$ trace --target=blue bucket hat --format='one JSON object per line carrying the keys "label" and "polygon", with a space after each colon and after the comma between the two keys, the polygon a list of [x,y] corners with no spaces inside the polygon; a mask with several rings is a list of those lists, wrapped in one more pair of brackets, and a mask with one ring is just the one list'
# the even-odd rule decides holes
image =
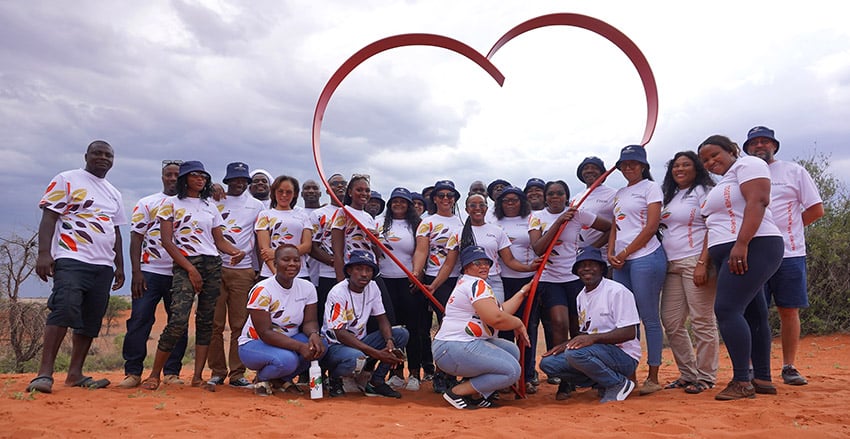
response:
{"label": "blue bucket hat", "polygon": [[248,165],[242,162],[234,162],[227,165],[226,171],[226,175],[222,181],[226,184],[229,180],[237,178],[244,178],[250,181],[251,177]]}
{"label": "blue bucket hat", "polygon": [[416,200],[418,200],[424,204],[426,204],[426,201],[423,195],[417,192],[412,192],[410,193],[411,197],[411,201]]}
{"label": "blue bucket hat", "polygon": [[577,270],[578,264],[583,261],[589,260],[594,261],[600,263],[603,267],[603,277],[607,269],[607,262],[602,256],[600,249],[592,246],[588,246],[582,248],[578,251],[576,259],[572,267],[572,272],[574,275],[578,275]]}
{"label": "blue bucket hat", "polygon": [[494,199],[493,195],[494,189],[495,191],[495,186],[500,184],[504,187],[508,187],[512,186],[508,181],[501,179],[497,179],[487,185],[487,192],[488,196],[492,199]]}
{"label": "blue bucket hat", "polygon": [[780,142],[775,138],[775,134],[773,130],[764,126],[757,126],[750,129],[747,134],[747,139],[744,143],[742,147],[745,153],[749,154],[748,150],[748,144],[752,139],[760,137],[764,137],[772,140],[776,145],[776,149],[775,154],[779,151]]}
{"label": "blue bucket hat", "polygon": [[577,169],[577,175],[578,179],[586,184],[589,182],[584,182],[581,174],[583,169],[586,165],[590,164],[594,165],[598,167],[603,174],[606,170],[604,163],[600,158],[594,156],[590,156],[585,158],[579,165]]}
{"label": "blue bucket hat", "polygon": [[[401,198],[412,204],[413,200],[413,196],[409,190],[402,187],[398,187],[393,190],[389,199],[390,201],[395,198]],[[422,200],[424,204],[424,197]],[[421,194],[420,197],[421,199]]]}
{"label": "blue bucket hat", "polygon": [[370,196],[370,200],[372,199],[376,199],[380,202],[380,206],[378,214],[379,215],[383,212],[385,207],[386,203],[382,198],[381,194],[379,192],[375,191],[371,191]]}
{"label": "blue bucket hat", "polygon": [[204,165],[199,161],[185,161],[180,165],[178,177],[182,177],[192,172],[202,172],[207,175],[208,180],[210,177],[209,173],[204,169]]}
{"label": "blue bucket hat", "polygon": [[454,183],[450,180],[441,180],[436,182],[433,189],[430,194],[430,197],[433,202],[435,196],[439,191],[444,190],[448,190],[453,192],[455,196],[455,200],[460,200],[460,193],[456,189]]}
{"label": "blue bucket hat", "polygon": [[545,190],[545,183],[542,179],[538,178],[530,178],[527,182],[523,191],[523,192],[527,192],[530,188],[534,187],[538,187],[542,190]]}
{"label": "blue bucket hat", "polygon": [[475,245],[466,247],[461,251],[460,256],[461,266],[464,267],[476,260],[484,259],[488,261],[492,267],[493,261],[486,253],[483,247]]}
{"label": "blue bucket hat", "polygon": [[349,260],[344,264],[345,277],[349,278],[348,269],[349,267],[355,265],[365,265],[370,266],[373,270],[373,275],[372,279],[375,279],[379,274],[379,267],[376,262],[373,254],[364,250],[352,250],[349,256]]}
{"label": "blue bucket hat", "polygon": [[501,203],[504,197],[508,194],[514,194],[518,196],[521,202],[526,202],[527,198],[525,192],[516,187],[511,186],[504,189],[503,191],[499,196],[496,201],[497,203]]}
{"label": "blue bucket hat", "polygon": [[621,163],[622,162],[631,160],[639,162],[647,166],[647,169],[649,169],[649,162],[647,161],[647,157],[645,149],[640,145],[628,145],[621,150],[619,158],[615,165],[618,169]]}

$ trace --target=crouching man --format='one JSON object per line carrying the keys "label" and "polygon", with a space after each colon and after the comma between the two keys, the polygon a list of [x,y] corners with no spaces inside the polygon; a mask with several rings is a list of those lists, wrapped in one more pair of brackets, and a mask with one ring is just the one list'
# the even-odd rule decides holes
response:
{"label": "crouching man", "polygon": [[[407,345],[409,335],[406,329],[399,327],[391,327],[382,303],[380,289],[373,280],[378,275],[379,269],[372,254],[362,250],[352,250],[348,261],[344,266],[345,279],[334,286],[330,291],[325,305],[323,331],[329,342],[329,348],[322,364],[329,374],[329,395],[333,397],[345,395],[342,379],[355,376],[360,373],[367,356],[380,362],[365,385],[364,393],[368,396],[378,396],[400,398],[401,394],[390,387],[384,380],[391,367],[401,363],[404,357],[401,350]],[[370,316],[374,316],[378,323],[380,330],[366,334],[366,324]]]}
{"label": "crouching man", "polygon": [[641,348],[638,338],[639,316],[632,293],[624,286],[612,280],[603,277],[608,266],[599,249],[592,247],[585,247],[580,251],[571,271],[580,278],[585,286],[577,296],[577,302],[580,334],[544,353],[539,368],[549,376],[557,376],[570,386],[562,386],[555,398],[559,400],[567,399],[574,387],[595,387],[600,391],[602,403],[625,400],[635,387],[635,383],[628,378],[635,372],[641,353]]}

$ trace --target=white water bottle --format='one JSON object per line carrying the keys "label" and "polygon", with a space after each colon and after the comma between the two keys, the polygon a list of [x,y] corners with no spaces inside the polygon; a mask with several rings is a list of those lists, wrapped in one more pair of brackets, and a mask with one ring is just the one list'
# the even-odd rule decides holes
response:
{"label": "white water bottle", "polygon": [[309,383],[311,399],[319,399],[323,398],[323,393],[322,376],[321,369],[317,360],[313,360],[309,369],[309,373],[310,379]]}

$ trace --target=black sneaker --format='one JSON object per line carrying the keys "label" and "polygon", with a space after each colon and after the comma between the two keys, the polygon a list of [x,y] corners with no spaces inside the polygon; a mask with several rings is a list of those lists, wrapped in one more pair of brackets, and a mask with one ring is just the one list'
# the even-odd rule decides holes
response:
{"label": "black sneaker", "polygon": [[480,406],[475,402],[466,397],[454,394],[449,388],[443,394],[443,398],[448,402],[454,407],[458,409],[475,409]]}
{"label": "black sneaker", "polygon": [[401,394],[395,390],[392,389],[389,385],[384,382],[376,385],[371,383],[366,383],[364,394],[369,397],[377,396],[395,398],[401,398]]}
{"label": "black sneaker", "polygon": [[432,381],[432,385],[434,393],[445,393],[448,389],[448,385],[446,376],[442,373],[438,373],[433,376]]}
{"label": "black sneaker", "polygon": [[339,377],[335,378],[328,378],[328,393],[330,397],[337,397],[344,396],[345,392],[343,386],[342,378]]}
{"label": "black sneaker", "polygon": [[787,365],[782,367],[781,375],[785,384],[792,385],[805,385],[808,383],[805,377],[802,376],[796,368],[792,365]]}

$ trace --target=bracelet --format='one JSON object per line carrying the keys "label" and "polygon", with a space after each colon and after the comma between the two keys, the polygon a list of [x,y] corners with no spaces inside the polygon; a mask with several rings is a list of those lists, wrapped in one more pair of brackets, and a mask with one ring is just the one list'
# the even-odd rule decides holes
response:
{"label": "bracelet", "polygon": [[697,264],[702,265],[706,264],[705,263],[704,261],[700,260],[699,261],[698,259]]}

